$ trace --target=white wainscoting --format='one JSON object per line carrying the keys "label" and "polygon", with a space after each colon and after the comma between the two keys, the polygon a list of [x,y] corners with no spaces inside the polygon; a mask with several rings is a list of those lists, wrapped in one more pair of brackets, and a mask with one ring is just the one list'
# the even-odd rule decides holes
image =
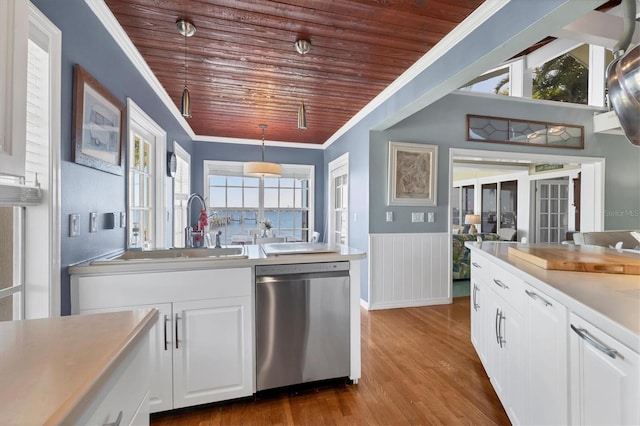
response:
{"label": "white wainscoting", "polygon": [[369,263],[368,306],[370,310],[452,303],[452,286],[450,260],[450,237],[448,233],[412,233],[410,234],[369,234]]}

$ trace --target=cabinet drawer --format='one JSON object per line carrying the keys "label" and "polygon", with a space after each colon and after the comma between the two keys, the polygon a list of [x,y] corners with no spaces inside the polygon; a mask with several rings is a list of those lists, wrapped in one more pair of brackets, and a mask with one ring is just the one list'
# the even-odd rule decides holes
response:
{"label": "cabinet drawer", "polygon": [[488,285],[502,298],[519,312],[524,310],[526,299],[526,293],[524,292],[525,284],[523,280],[499,266],[493,263],[490,263],[489,268],[489,275],[487,281]]}
{"label": "cabinet drawer", "polygon": [[471,273],[475,279],[488,283],[489,278],[490,279],[492,267],[492,262],[488,259],[482,256],[476,254],[472,251],[471,258],[471,262],[470,267]]}

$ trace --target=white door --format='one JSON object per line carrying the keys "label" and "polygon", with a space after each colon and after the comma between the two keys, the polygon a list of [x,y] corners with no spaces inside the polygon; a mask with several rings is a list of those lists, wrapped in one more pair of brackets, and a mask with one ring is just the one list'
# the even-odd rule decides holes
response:
{"label": "white door", "polygon": [[250,311],[251,307],[250,297],[242,297],[174,303],[174,408],[177,408],[247,396],[253,394],[252,341],[252,328]]}
{"label": "white door", "polygon": [[328,244],[339,244],[348,245],[349,209],[348,211],[349,189],[349,165],[348,152],[329,164],[329,190],[328,239]]}
{"label": "white door", "polygon": [[569,227],[569,182],[566,178],[565,180],[540,180],[536,182],[536,243],[558,243],[564,241]]}

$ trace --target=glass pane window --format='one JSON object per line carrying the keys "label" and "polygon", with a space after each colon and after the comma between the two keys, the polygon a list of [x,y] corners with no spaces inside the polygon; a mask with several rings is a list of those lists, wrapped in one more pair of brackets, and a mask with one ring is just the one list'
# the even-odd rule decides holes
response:
{"label": "glass pane window", "polygon": [[210,232],[222,231],[221,244],[230,244],[250,241],[249,236],[265,231],[267,221],[270,227],[269,232],[279,237],[285,237],[289,240],[307,241],[309,237],[310,196],[309,191],[313,168],[309,166],[292,166],[296,169],[307,168],[302,173],[298,170],[287,172],[287,166],[283,164],[283,176],[279,178],[259,178],[242,176],[242,163],[207,161],[205,165],[206,174],[205,181],[208,187],[205,191],[209,194],[208,208]]}

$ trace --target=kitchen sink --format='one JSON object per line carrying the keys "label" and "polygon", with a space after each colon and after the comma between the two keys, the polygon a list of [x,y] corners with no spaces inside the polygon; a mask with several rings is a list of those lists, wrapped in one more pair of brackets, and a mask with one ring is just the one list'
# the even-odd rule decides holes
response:
{"label": "kitchen sink", "polygon": [[229,247],[213,248],[178,248],[151,250],[143,250],[137,251],[133,250],[127,251],[122,254],[112,258],[92,262],[92,264],[107,264],[112,262],[127,261],[146,261],[144,262],[190,259],[200,259],[204,260],[221,259],[244,259],[248,258],[246,253],[244,247],[230,246]]}

